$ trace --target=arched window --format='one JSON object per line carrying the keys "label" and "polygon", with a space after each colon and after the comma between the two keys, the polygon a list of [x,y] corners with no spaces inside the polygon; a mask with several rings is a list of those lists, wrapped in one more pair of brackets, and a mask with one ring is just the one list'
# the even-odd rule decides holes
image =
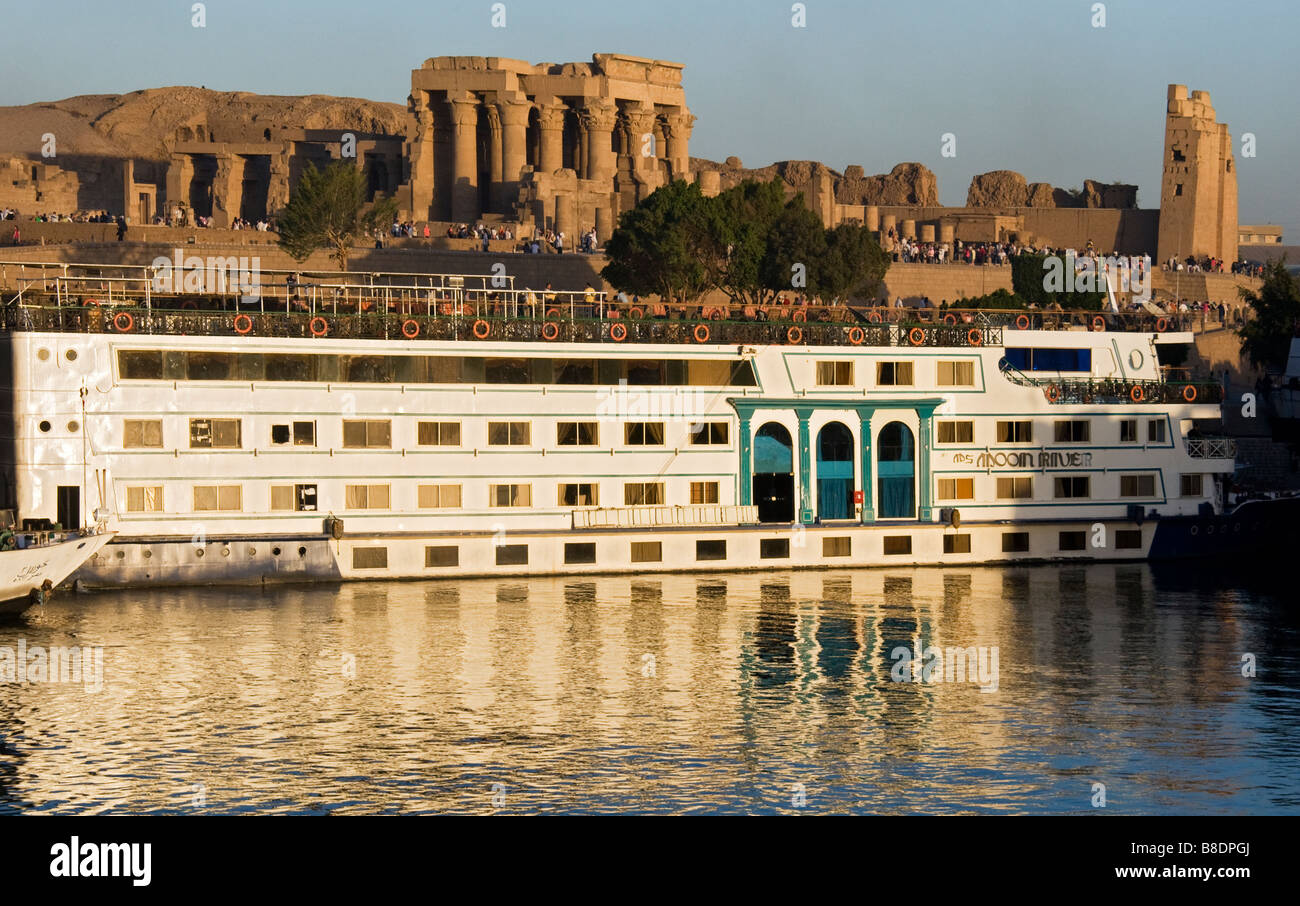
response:
{"label": "arched window", "polygon": [[817,456],[817,497],[818,515],[822,520],[847,519],[852,517],[852,498],[854,474],[853,456],[854,446],[852,434],[846,426],[839,422],[830,422],[822,428],[818,435]]}
{"label": "arched window", "polygon": [[913,434],[907,426],[900,422],[891,422],[881,429],[877,439],[878,503],[878,518],[915,518],[914,476],[915,471]]}

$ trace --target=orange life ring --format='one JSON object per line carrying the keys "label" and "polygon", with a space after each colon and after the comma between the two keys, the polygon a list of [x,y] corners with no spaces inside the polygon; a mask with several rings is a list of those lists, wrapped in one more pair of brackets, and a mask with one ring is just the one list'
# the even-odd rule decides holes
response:
{"label": "orange life ring", "polygon": [[807,318],[807,314],[805,310],[801,309],[797,309],[791,314],[792,321],[797,322],[806,322]]}
{"label": "orange life ring", "polygon": [[643,310],[639,307],[631,307],[628,312],[628,317],[632,319],[641,319],[645,316]]}
{"label": "orange life ring", "polygon": [[978,347],[982,345],[982,333],[980,329],[976,328],[972,328],[968,333],[968,339],[969,345]]}
{"label": "orange life ring", "polygon": [[1054,383],[1045,387],[1045,396],[1048,401],[1054,403],[1060,398],[1060,390]]}
{"label": "orange life ring", "polygon": [[925,340],[925,331],[920,327],[914,327],[909,331],[908,336],[909,342],[914,346],[919,346],[923,344]]}
{"label": "orange life ring", "polygon": [[401,329],[403,336],[409,339],[413,339],[419,336],[420,332],[420,328],[418,323],[412,319],[408,319],[403,322]]}
{"label": "orange life ring", "polygon": [[803,336],[801,328],[792,325],[787,331],[787,342],[792,345],[798,345],[802,340]]}
{"label": "orange life ring", "polygon": [[132,330],[134,323],[133,317],[127,312],[118,312],[113,319],[113,327],[120,332],[129,332]]}
{"label": "orange life ring", "polygon": [[950,313],[946,313],[943,318],[943,323],[948,326],[954,326],[957,322],[956,316]]}
{"label": "orange life ring", "polygon": [[610,327],[609,332],[611,339],[617,342],[621,342],[625,340],[628,332],[626,326],[621,323],[613,323]]}
{"label": "orange life ring", "polygon": [[693,337],[697,343],[706,343],[710,337],[710,330],[707,324],[697,324],[693,331]]}
{"label": "orange life ring", "polygon": [[1190,384],[1185,386],[1183,393],[1184,400],[1190,403],[1196,401],[1198,393],[1196,387]]}
{"label": "orange life ring", "polygon": [[847,332],[848,339],[852,345],[861,345],[864,340],[864,332],[862,328],[856,325],[849,328]]}
{"label": "orange life ring", "polygon": [[1030,319],[1026,314],[1022,314],[1017,317],[1015,323],[1016,328],[1022,330],[1028,329],[1030,325]]}
{"label": "orange life ring", "polygon": [[1093,318],[1091,323],[1093,331],[1101,332],[1105,330],[1105,319],[1100,315],[1098,315]]}
{"label": "orange life ring", "polygon": [[312,318],[309,324],[309,329],[312,335],[316,337],[321,337],[328,334],[328,323],[323,317],[317,316]]}
{"label": "orange life ring", "polygon": [[1158,332],[1165,332],[1168,328],[1168,321],[1165,317],[1160,317],[1157,321],[1156,327]]}
{"label": "orange life ring", "polygon": [[472,331],[474,336],[479,339],[485,339],[490,335],[491,329],[490,325],[484,319],[477,319],[472,326]]}
{"label": "orange life ring", "polygon": [[88,307],[99,307],[100,303],[98,300],[91,298],[87,298],[83,300],[83,304]]}
{"label": "orange life ring", "polygon": [[187,300],[182,302],[180,306],[181,310],[197,310],[197,303],[192,300]]}
{"label": "orange life ring", "polygon": [[544,322],[541,331],[542,338],[551,342],[559,337],[559,327],[557,322],[548,320]]}
{"label": "orange life ring", "polygon": [[545,312],[545,318],[550,319],[559,319],[561,316],[560,309],[552,307]]}
{"label": "orange life ring", "polygon": [[253,322],[250,316],[244,313],[240,313],[235,316],[233,324],[234,329],[238,334],[245,335],[251,332],[253,326]]}
{"label": "orange life ring", "polygon": [[882,318],[881,314],[877,311],[872,311],[868,316],[868,321],[871,323],[875,323],[877,324],[882,323]]}
{"label": "orange life ring", "polygon": [[1143,388],[1140,384],[1134,384],[1130,391],[1130,397],[1133,402],[1142,402],[1145,396]]}

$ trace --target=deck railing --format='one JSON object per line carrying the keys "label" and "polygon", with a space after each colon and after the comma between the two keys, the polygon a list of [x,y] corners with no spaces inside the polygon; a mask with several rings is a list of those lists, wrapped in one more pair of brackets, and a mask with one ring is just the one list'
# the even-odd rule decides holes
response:
{"label": "deck railing", "polygon": [[725,505],[688,505],[684,506],[636,506],[578,509],[573,510],[573,528],[614,528],[664,526],[735,525],[758,523],[757,506]]}
{"label": "deck railing", "polygon": [[1237,452],[1236,442],[1231,438],[1215,436],[1191,437],[1186,439],[1186,448],[1189,457],[1199,459],[1235,459]]}

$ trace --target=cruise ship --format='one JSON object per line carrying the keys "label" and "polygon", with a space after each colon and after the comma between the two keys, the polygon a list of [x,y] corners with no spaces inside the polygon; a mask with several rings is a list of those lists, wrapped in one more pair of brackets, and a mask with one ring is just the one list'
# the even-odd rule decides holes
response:
{"label": "cruise ship", "polygon": [[263,274],[259,295],[156,293],[156,275],[138,268],[27,266],[4,310],[2,368],[9,368],[2,492],[27,530],[80,528],[90,512],[103,514],[116,534],[75,576],[85,586],[619,573],[1163,558],[1249,550],[1270,528],[1258,509],[1228,507],[1225,485],[1235,466],[1232,440],[1199,433],[1220,418],[1223,386],[1191,379],[1161,361],[1193,338],[1176,321],[1144,314],[996,311],[925,312],[841,307],[695,308],[616,303],[593,291],[560,293],[517,287],[510,278],[477,276]]}

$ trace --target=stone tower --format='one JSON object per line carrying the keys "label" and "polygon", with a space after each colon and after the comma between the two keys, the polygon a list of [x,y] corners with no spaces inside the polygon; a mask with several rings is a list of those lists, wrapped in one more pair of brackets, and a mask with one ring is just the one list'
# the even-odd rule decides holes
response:
{"label": "stone tower", "polygon": [[1217,122],[1208,91],[1194,91],[1189,99],[1186,85],[1168,86],[1168,97],[1158,240],[1158,256],[1162,263],[1174,256],[1179,258],[1212,256],[1230,263],[1237,259],[1237,177],[1232,150],[1232,139],[1226,124]]}

